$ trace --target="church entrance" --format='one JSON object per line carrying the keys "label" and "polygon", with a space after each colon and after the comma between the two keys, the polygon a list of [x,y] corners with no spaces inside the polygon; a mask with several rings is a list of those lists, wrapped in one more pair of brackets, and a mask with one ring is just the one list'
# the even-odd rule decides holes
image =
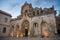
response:
{"label": "church entrance", "polygon": [[29,25],[29,21],[28,20],[24,20],[22,23],[22,25],[21,29],[22,29],[24,33],[24,37],[28,37],[28,33]]}
{"label": "church entrance", "polygon": [[25,29],[25,37],[28,37],[28,29]]}

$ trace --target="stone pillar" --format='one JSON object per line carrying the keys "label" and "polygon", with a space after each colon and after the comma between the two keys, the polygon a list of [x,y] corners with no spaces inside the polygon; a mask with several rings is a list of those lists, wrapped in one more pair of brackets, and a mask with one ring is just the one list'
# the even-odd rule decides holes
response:
{"label": "stone pillar", "polygon": [[41,30],[42,32],[41,27],[41,22],[40,20],[39,27],[39,35],[41,38]]}
{"label": "stone pillar", "polygon": [[32,35],[30,33],[30,28],[29,26],[28,32],[28,36]]}
{"label": "stone pillar", "polygon": [[14,33],[16,30],[16,25],[14,25]]}
{"label": "stone pillar", "polygon": [[30,36],[34,36],[34,33],[33,24],[31,20],[30,25]]}
{"label": "stone pillar", "polygon": [[28,35],[30,38],[31,34],[31,26],[32,28],[31,24],[32,26],[31,21],[30,19],[29,26]]}

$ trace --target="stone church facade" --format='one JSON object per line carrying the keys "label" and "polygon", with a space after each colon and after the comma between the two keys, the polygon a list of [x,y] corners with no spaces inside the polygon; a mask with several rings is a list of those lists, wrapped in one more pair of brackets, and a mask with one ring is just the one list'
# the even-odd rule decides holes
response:
{"label": "stone church facade", "polygon": [[44,36],[48,37],[52,37],[55,36],[56,32],[57,34],[56,21],[56,17],[55,19],[56,11],[54,10],[54,6],[53,6],[50,8],[44,8],[44,9],[36,7],[34,8],[33,9],[32,5],[26,2],[25,2],[21,9],[21,15],[20,15],[16,18],[11,20],[10,25],[11,31],[10,29],[10,34],[9,35],[13,37],[27,37],[25,36],[34,37],[46,37]]}
{"label": "stone church facade", "polygon": [[[32,5],[26,2],[24,3],[24,5],[22,6],[22,8],[21,8],[21,15],[17,16],[17,18],[11,20],[11,15],[7,14],[7,13],[2,11],[0,12],[0,17],[2,17],[0,21],[0,37],[55,37],[56,34],[57,34],[57,26],[56,25],[59,23],[56,24],[56,10],[54,9],[54,6],[52,6],[51,8],[44,8],[43,10],[42,8],[38,8],[38,7],[33,8]],[[5,20],[3,20],[5,17],[8,18],[8,21],[7,22],[4,22]],[[3,27],[3,25],[7,25],[8,24],[8,26],[5,26]],[[2,29],[4,33],[2,33]],[[3,30],[3,28],[5,29]],[[2,27],[1,24],[2,24]],[[3,13],[3,14],[2,14]],[[4,17],[3,16],[4,16]],[[11,21],[10,20],[11,20]],[[58,21],[58,20],[57,20]],[[3,24],[2,23],[3,23]]]}

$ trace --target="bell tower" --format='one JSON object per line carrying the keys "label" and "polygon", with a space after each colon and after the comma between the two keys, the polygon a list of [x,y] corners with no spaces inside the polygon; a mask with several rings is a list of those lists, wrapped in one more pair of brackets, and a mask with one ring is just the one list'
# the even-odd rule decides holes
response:
{"label": "bell tower", "polygon": [[28,14],[32,12],[32,5],[27,3],[27,0],[22,7],[21,12],[22,17],[23,16],[27,16]]}

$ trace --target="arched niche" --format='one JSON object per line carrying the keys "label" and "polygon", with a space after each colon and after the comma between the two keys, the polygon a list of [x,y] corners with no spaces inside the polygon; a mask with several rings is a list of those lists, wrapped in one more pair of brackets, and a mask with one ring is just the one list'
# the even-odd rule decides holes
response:
{"label": "arched niche", "polygon": [[44,37],[48,37],[48,33],[49,35],[48,30],[48,26],[47,22],[43,21],[41,23],[41,36]]}
{"label": "arched niche", "polygon": [[39,34],[39,25],[36,21],[34,24],[33,22],[33,28],[34,32],[33,30],[34,34],[33,32],[34,36],[38,36]]}
{"label": "arched niche", "polygon": [[19,31],[19,24],[16,25],[16,30]]}

